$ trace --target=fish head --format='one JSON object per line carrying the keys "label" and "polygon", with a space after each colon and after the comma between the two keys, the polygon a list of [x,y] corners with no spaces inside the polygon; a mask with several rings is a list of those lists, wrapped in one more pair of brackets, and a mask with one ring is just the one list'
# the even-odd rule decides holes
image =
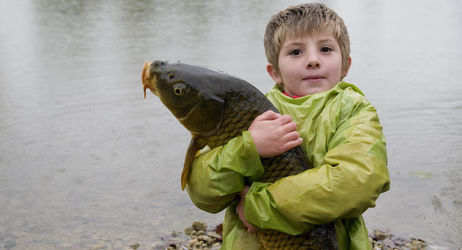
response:
{"label": "fish head", "polygon": [[145,97],[147,88],[155,95],[159,97],[162,102],[171,112],[194,137],[206,136],[212,134],[220,125],[224,111],[224,100],[217,96],[214,92],[213,79],[213,72],[197,66],[179,63],[172,64],[162,61],[154,61],[153,63],[145,62],[142,73],[142,81]]}

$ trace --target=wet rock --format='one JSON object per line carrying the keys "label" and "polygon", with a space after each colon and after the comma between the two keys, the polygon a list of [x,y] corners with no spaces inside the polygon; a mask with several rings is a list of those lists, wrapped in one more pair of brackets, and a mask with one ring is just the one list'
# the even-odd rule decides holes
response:
{"label": "wet rock", "polygon": [[[154,250],[166,249],[171,250],[211,250],[219,250],[222,243],[222,239],[221,230],[221,226],[216,226],[209,230],[205,222],[195,221],[192,225],[184,229],[184,235],[180,232],[172,231],[171,235],[160,237],[164,243],[160,244],[154,244],[151,249]],[[372,245],[374,250],[418,250],[435,249],[428,246],[425,241],[418,239],[409,239],[395,236],[388,230],[373,230],[369,235],[369,240]],[[180,237],[182,234],[183,238]]]}
{"label": "wet rock", "polygon": [[398,246],[404,246],[407,241],[405,238],[397,237],[392,237],[393,242]]}
{"label": "wet rock", "polygon": [[382,242],[384,246],[394,249],[397,247],[393,240],[392,240],[389,238],[385,239]]}
{"label": "wet rock", "polygon": [[186,227],[184,231],[185,234],[187,235],[191,235],[194,230],[192,227]]}
{"label": "wet rock", "polygon": [[15,247],[16,246],[16,242],[13,240],[9,240],[4,244],[4,248],[8,250]]}
{"label": "wet rock", "polygon": [[423,250],[427,249],[428,244],[424,241],[419,239],[410,239],[410,240],[400,237],[396,237],[391,234],[388,230],[384,231],[380,230],[375,230],[369,235],[369,239],[372,245],[374,250],[399,250],[403,249],[410,250]]}
{"label": "wet rock", "polygon": [[184,249],[219,249],[221,245],[221,241],[222,239],[221,235],[217,234],[215,231],[216,227],[211,230],[208,230],[208,225],[204,222],[196,221],[190,226],[185,229],[185,234],[191,237],[187,240],[187,244],[185,244]]}
{"label": "wet rock", "polygon": [[377,230],[372,231],[374,232],[374,236],[375,236],[374,238],[379,241],[384,240],[390,236],[390,234],[386,232]]}
{"label": "wet rock", "polygon": [[133,243],[132,245],[131,243],[129,247],[134,250],[138,249],[140,246],[140,244],[138,243]]}
{"label": "wet rock", "polygon": [[163,243],[159,244],[153,244],[150,250],[163,250],[167,249],[171,250],[175,250],[179,249],[184,250],[216,249],[216,250],[220,249],[222,237],[215,231],[216,227],[210,230],[205,222],[195,221],[192,225],[184,229],[184,235],[180,232],[173,231],[169,236],[161,236],[160,238]]}
{"label": "wet rock", "polygon": [[106,249],[106,247],[104,243],[100,243],[102,244],[95,245],[90,248],[90,250],[97,250]]}
{"label": "wet rock", "polygon": [[211,248],[213,250],[219,250],[221,246],[222,245],[218,242],[217,242],[213,244]]}
{"label": "wet rock", "polygon": [[173,237],[178,237],[179,236],[180,232],[178,232],[174,230],[173,230],[170,235]]}
{"label": "wet rock", "polygon": [[409,243],[407,243],[404,245],[412,250],[417,250],[426,249],[427,247],[428,246],[426,242],[420,239],[411,239],[413,240]]}
{"label": "wet rock", "polygon": [[201,236],[205,234],[205,232],[201,230],[199,231],[193,231],[192,234],[194,236]]}
{"label": "wet rock", "polygon": [[167,245],[166,249],[169,250],[173,250],[182,249],[181,246],[181,244],[179,243],[171,243]]}
{"label": "wet rock", "polygon": [[198,221],[194,221],[196,222],[193,222],[192,226],[193,230],[198,231],[206,231],[207,229],[207,224],[204,222]]}
{"label": "wet rock", "polygon": [[210,232],[209,231],[208,236],[214,238],[218,241],[221,241],[222,240],[222,236],[214,232]]}
{"label": "wet rock", "polygon": [[170,250],[174,250],[181,249],[181,250],[188,249],[186,244],[186,240],[177,238],[174,238],[159,244],[154,244],[151,246],[151,250],[166,250],[166,249]]}

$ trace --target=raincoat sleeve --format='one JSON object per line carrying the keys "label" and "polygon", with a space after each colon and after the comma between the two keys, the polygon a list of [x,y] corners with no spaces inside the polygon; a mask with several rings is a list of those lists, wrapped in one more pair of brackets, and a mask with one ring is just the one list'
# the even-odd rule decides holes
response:
{"label": "raincoat sleeve", "polygon": [[283,178],[273,184],[253,182],[244,202],[246,220],[261,229],[273,229],[295,235],[311,229],[314,224],[326,224],[339,219],[353,218],[361,215],[367,208],[375,206],[375,201],[381,193],[389,190],[389,178],[385,142],[376,111],[372,104],[364,107],[340,125],[327,143],[327,151],[324,156],[322,163],[315,168],[308,170],[296,175]]}
{"label": "raincoat sleeve", "polygon": [[224,145],[202,153],[194,160],[186,189],[193,203],[200,209],[213,213],[219,212],[228,206],[234,198],[235,194],[242,190],[245,182],[251,182],[257,179],[263,174],[264,170],[252,138],[248,131],[244,131],[242,135],[232,139]]}

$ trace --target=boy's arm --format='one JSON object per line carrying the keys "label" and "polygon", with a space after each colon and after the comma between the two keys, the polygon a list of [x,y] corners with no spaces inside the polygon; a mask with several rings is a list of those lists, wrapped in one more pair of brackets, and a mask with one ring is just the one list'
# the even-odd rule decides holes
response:
{"label": "boy's arm", "polygon": [[186,189],[191,199],[196,206],[201,209],[209,212],[216,213],[227,207],[234,198],[244,187],[244,181],[247,177],[251,182],[258,178],[264,172],[259,156],[252,139],[248,131],[244,131],[241,136],[231,139],[227,144],[215,148],[209,151],[202,153],[194,160]]}
{"label": "boy's arm", "polygon": [[[244,179],[247,179],[249,183],[258,179],[264,171],[260,161],[260,156],[269,157],[283,153],[291,148],[301,144],[301,139],[296,131],[296,124],[292,122],[290,116],[278,114],[272,111],[267,111],[256,118],[249,127],[249,131],[245,131],[238,137],[231,140],[226,144],[200,155],[199,158],[194,161],[188,183],[187,190],[194,204],[201,209],[211,212],[218,212],[225,208],[244,187]],[[272,147],[260,143],[262,137],[264,137],[264,142],[269,143]]]}
{"label": "boy's arm", "polygon": [[360,216],[367,208],[375,206],[375,201],[379,194],[389,189],[389,180],[385,142],[377,114],[373,106],[367,106],[340,126],[328,145],[329,149],[324,158],[324,164],[314,169],[308,170],[297,175],[286,177],[273,184],[263,183],[253,183],[245,199],[245,217],[247,221],[259,228],[269,229],[269,228],[292,234],[299,234],[310,229],[316,224],[326,224],[341,218],[350,218]]}

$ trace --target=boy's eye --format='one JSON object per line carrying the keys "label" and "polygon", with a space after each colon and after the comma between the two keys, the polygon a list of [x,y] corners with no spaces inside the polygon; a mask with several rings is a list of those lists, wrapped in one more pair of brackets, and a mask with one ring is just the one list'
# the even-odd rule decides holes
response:
{"label": "boy's eye", "polygon": [[303,52],[299,49],[295,49],[289,52],[291,53],[288,54],[293,55],[299,55]]}
{"label": "boy's eye", "polygon": [[321,52],[328,52],[332,51],[332,48],[326,46],[321,48]]}

